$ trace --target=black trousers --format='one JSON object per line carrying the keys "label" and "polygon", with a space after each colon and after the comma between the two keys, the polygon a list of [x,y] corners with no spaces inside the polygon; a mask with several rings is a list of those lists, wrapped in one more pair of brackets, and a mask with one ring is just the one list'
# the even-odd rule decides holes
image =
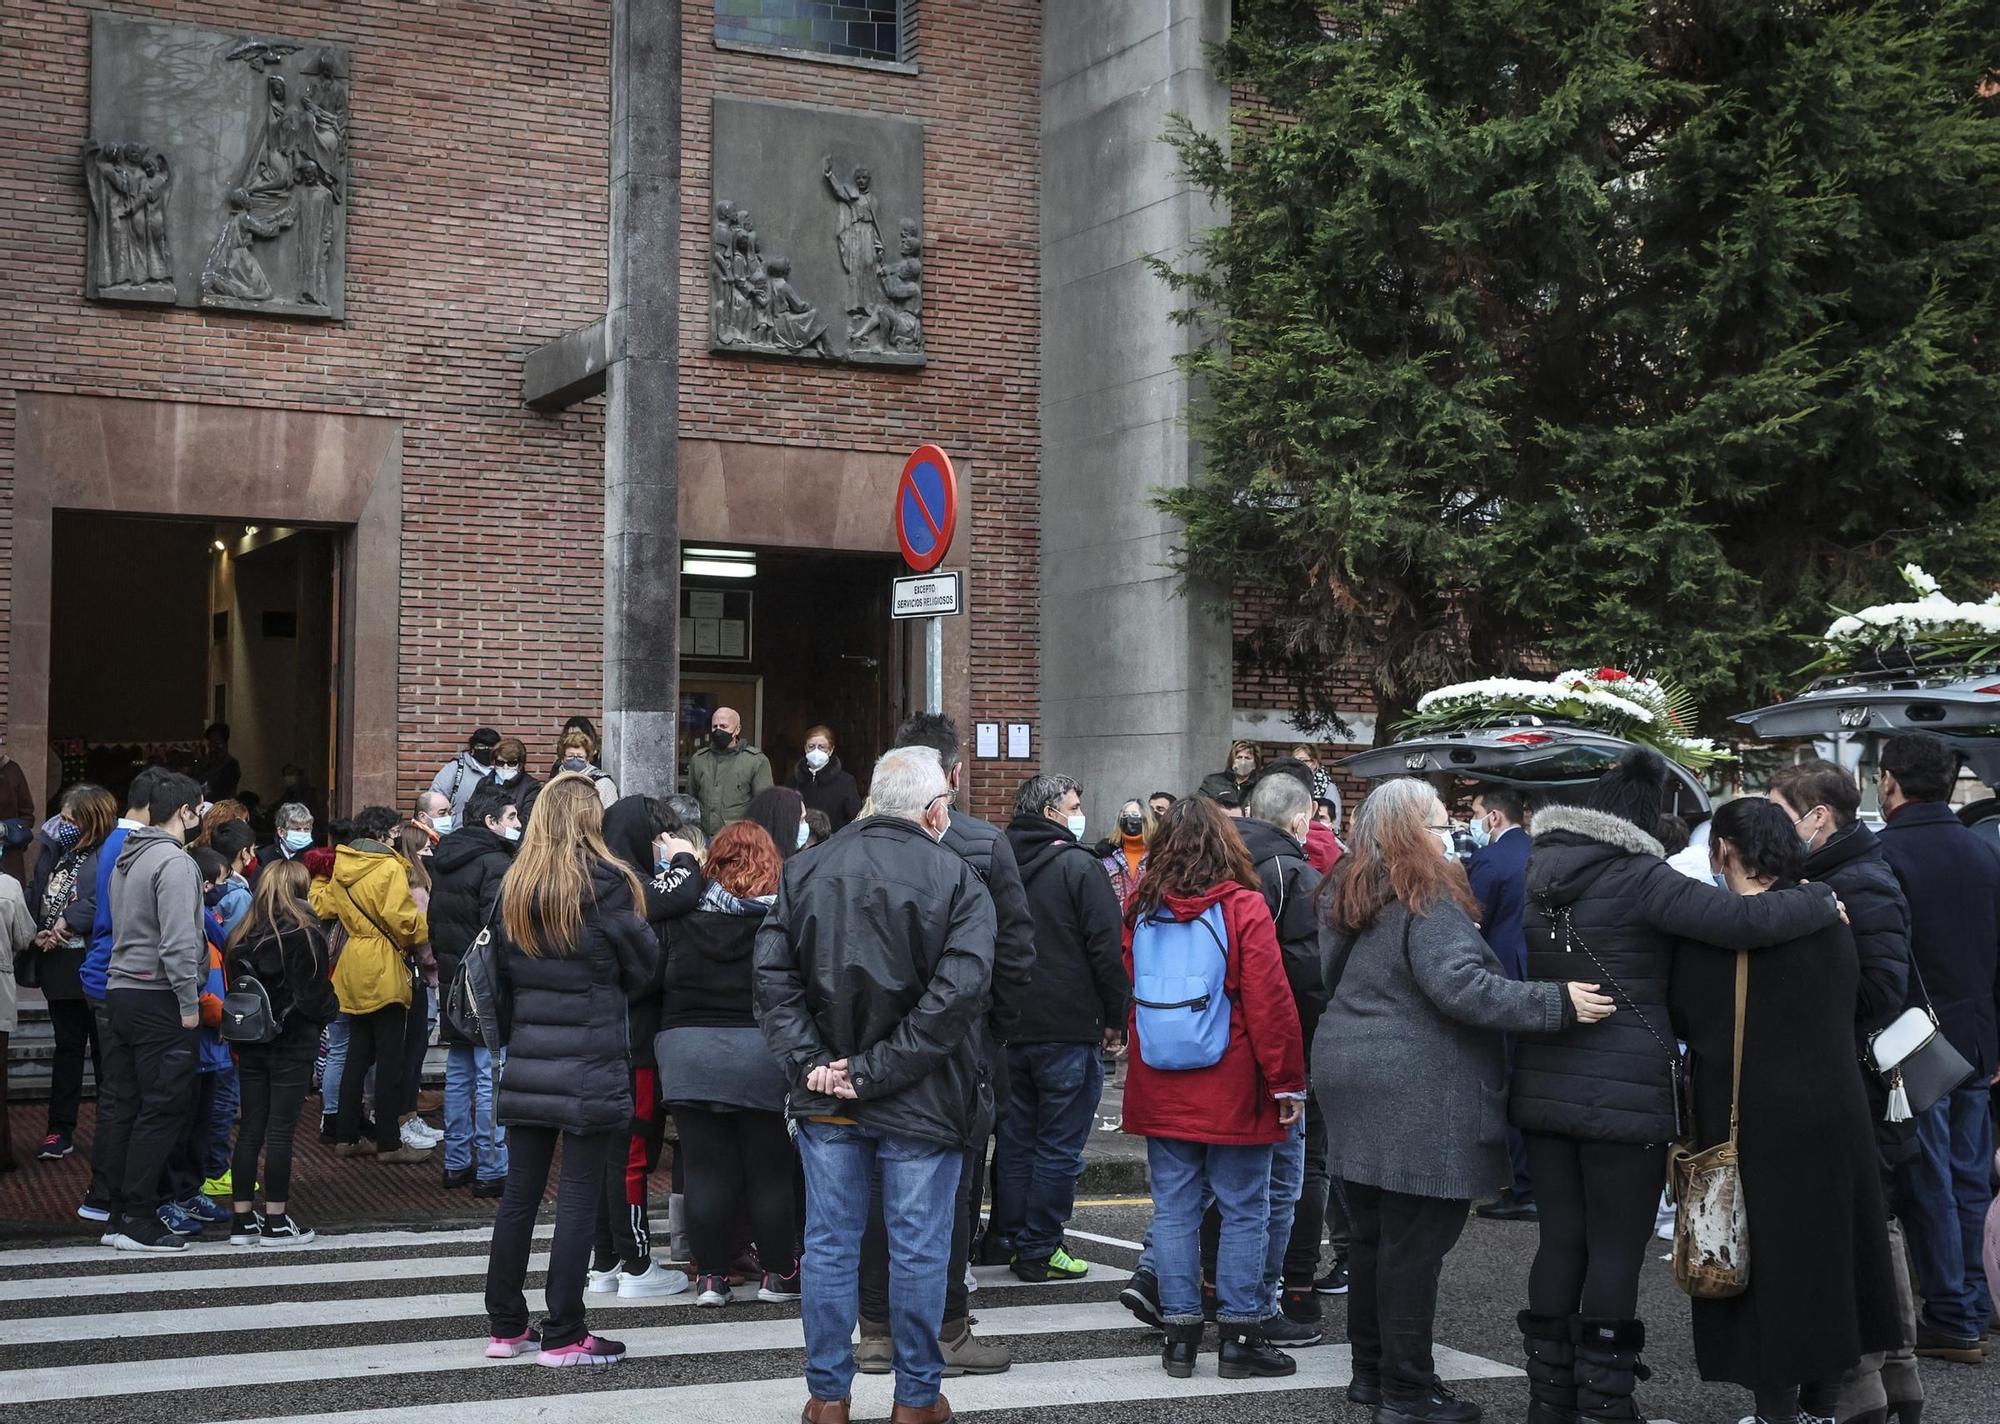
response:
{"label": "black trousers", "polygon": [[[295,1051],[254,1044],[237,1050],[241,1098],[240,1115],[232,1162],[232,1179],[235,1201],[250,1204],[257,1183],[261,1180],[263,1201],[290,1202],[289,1187],[295,1134],[312,1071],[312,1050]],[[260,1154],[264,1162],[259,1176]]]}
{"label": "black trousers", "polygon": [[725,1274],[735,1254],[739,1219],[746,1217],[762,1266],[771,1275],[788,1275],[796,1264],[793,1162],[796,1155],[782,1114],[751,1110],[719,1111],[678,1103],[672,1110],[686,1162],[685,1220],[697,1271],[706,1274]]}
{"label": "black trousers", "polygon": [[495,1217],[484,1299],[493,1336],[519,1336],[530,1323],[524,1288],[535,1220],[560,1140],[562,1161],[546,1285],[547,1313],[542,1324],[542,1348],[552,1349],[574,1344],[585,1337],[584,1299],[593,1231],[604,1171],[616,1145],[626,1137],[621,1131],[578,1135],[540,1125],[508,1124],[509,1169],[504,1193]]}
{"label": "black trousers", "polygon": [[381,1152],[393,1151],[401,1145],[400,1124],[407,1011],[403,1005],[391,1004],[373,1012],[351,1017],[348,1051],[339,1091],[339,1108],[334,1135],[335,1143],[346,1144],[358,1141],[363,1113],[363,1091],[368,1071],[372,1065],[376,1074],[374,1112],[376,1143]]}
{"label": "black trousers", "polygon": [[134,1084],[129,1075],[121,1077],[108,1071],[103,1049],[110,1037],[109,1007],[102,1001],[87,1001],[93,1018],[99,1051],[96,1102],[97,1106],[96,1129],[91,1154],[91,1178],[85,1199],[86,1204],[110,1210],[117,1192],[116,1179],[106,1171],[105,1145],[107,1124],[122,1112],[121,1100],[132,1092]]}
{"label": "black trousers", "polygon": [[415,979],[412,1002],[407,1011],[404,1039],[399,1118],[416,1111],[417,1099],[421,1090],[423,1063],[429,1046],[430,1006],[430,989],[420,974]]}
{"label": "black trousers", "polygon": [[1464,1230],[1471,1202],[1409,1195],[1349,1181],[1344,1184],[1350,1220],[1348,1330],[1356,1375],[1379,1374],[1385,1396],[1407,1397],[1425,1389],[1435,1377],[1432,1346],[1441,1264]]}
{"label": "black trousers", "polygon": [[[968,1295],[964,1280],[970,1253],[973,1213],[972,1203],[981,1192],[978,1180],[984,1140],[981,1147],[964,1152],[955,1204],[943,1322],[954,1323],[967,1319]],[[879,1191],[871,1203],[869,1219],[862,1238],[859,1290],[862,1319],[869,1322],[889,1321],[889,1261],[887,1237]]]}
{"label": "black trousers", "polygon": [[597,1269],[607,1270],[622,1262],[631,1275],[650,1269],[652,1255],[648,1198],[650,1175],[658,1164],[664,1145],[665,1110],[658,1101],[658,1077],[656,1068],[635,1068],[632,1073],[634,1113],[630,1130],[620,1145],[614,1144],[604,1177],[602,1200],[594,1231],[593,1254]]}
{"label": "black trousers", "polygon": [[49,999],[47,1006],[54,1037],[47,1133],[72,1134],[77,1125],[81,1099],[84,1063],[88,1057],[95,1081],[102,1082],[101,1046],[95,1013],[87,1002],[81,999]]}
{"label": "black trousers", "polygon": [[94,1151],[109,1188],[112,1227],[152,1222],[163,1200],[162,1186],[169,1159],[185,1136],[196,1074],[197,1030],[182,1026],[178,998],[171,992],[121,987],[107,994],[103,1065],[110,1092],[100,1095],[100,1122]]}
{"label": "black trousers", "polygon": [[1601,1320],[1624,1320],[1636,1317],[1639,1277],[1649,1247],[1665,1175],[1665,1145],[1618,1143],[1527,1133],[1524,1138],[1539,1211],[1540,1242],[1529,1280],[1529,1309],[1537,1314],[1561,1318],[1574,1314]]}
{"label": "black trousers", "polygon": [[170,1200],[184,1202],[197,1195],[207,1176],[206,1161],[219,1074],[197,1070],[189,1087],[189,1102],[182,1134],[169,1157],[167,1169],[167,1193]]}

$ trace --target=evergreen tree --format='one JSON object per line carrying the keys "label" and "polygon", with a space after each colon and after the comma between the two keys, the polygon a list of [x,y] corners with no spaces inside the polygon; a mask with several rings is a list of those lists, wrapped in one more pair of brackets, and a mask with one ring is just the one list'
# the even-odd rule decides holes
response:
{"label": "evergreen tree", "polygon": [[1229,145],[1182,127],[1173,136],[1189,175],[1231,214],[1184,266],[1159,265],[1210,340],[1186,359],[1206,395],[1197,422],[1208,460],[1202,479],[1159,500],[1185,524],[1181,572],[1241,592],[1263,616],[1244,653],[1287,674],[1303,716],[1327,721],[1342,664],[1369,669],[1387,724],[1429,685],[1516,670],[1538,654],[1569,665],[1610,661],[1678,678],[1717,716],[1788,687],[1832,601],[1850,607],[1896,589],[1895,565],[1914,557],[1958,587],[2000,576],[2000,134],[1985,63],[2000,20],[1995,0],[1865,4],[1655,0],[1239,0],[1220,71],[1284,117],[1235,128]]}

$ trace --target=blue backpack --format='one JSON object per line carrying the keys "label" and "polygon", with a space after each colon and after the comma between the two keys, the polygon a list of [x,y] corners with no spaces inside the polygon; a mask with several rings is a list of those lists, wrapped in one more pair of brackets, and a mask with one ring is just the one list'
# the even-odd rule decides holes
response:
{"label": "blue backpack", "polygon": [[1140,921],[1134,928],[1132,946],[1136,1047],[1141,1061],[1157,1070],[1191,1070],[1213,1066],[1223,1058],[1230,1040],[1231,1006],[1224,989],[1228,960],[1222,907],[1218,902],[1192,921],[1177,921],[1163,911]]}

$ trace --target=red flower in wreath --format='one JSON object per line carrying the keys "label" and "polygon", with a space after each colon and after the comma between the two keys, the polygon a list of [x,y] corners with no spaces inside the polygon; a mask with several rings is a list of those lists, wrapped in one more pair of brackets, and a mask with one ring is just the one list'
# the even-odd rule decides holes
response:
{"label": "red flower in wreath", "polygon": [[1604,667],[1598,670],[1596,674],[1596,680],[1602,682],[1616,682],[1627,680],[1630,675],[1623,671],[1615,668]]}

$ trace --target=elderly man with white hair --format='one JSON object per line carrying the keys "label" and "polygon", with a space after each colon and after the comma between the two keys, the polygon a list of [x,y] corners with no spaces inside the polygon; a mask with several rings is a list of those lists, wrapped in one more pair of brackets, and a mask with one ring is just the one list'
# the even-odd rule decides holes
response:
{"label": "elderly man with white hair", "polygon": [[859,1306],[857,1275],[873,1180],[879,1175],[891,1257],[891,1329],[896,1377],[894,1424],[943,1424],[952,1414],[939,1389],[944,1362],[939,1345],[955,1194],[983,1086],[979,1023],[991,980],[996,922],[992,900],[968,863],[938,843],[950,824],[950,789],[935,751],[913,747],[893,750],[878,760],[870,783],[874,814],[790,861],[756,944],[756,1008],[766,1040],[789,1080],[809,1203],[802,1280],[809,1424],[847,1424]]}

